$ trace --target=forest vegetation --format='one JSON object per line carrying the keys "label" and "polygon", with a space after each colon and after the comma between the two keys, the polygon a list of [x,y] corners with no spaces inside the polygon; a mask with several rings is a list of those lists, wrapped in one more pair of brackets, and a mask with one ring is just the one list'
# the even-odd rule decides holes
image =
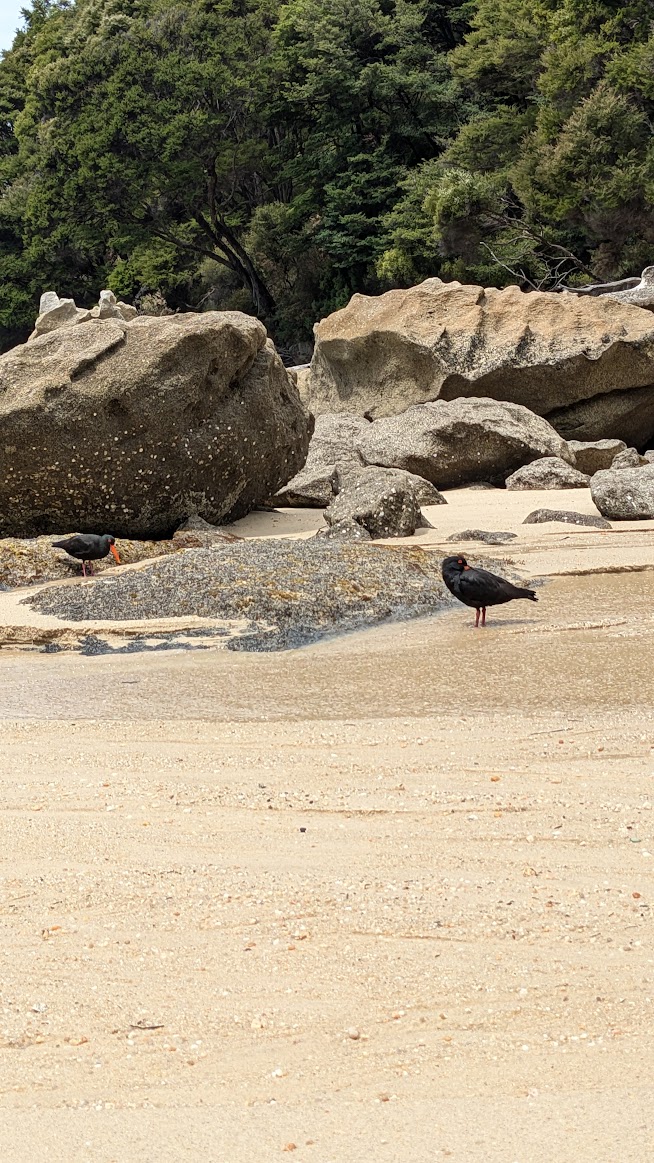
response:
{"label": "forest vegetation", "polygon": [[282,349],[298,357],[316,320],[347,302],[353,292],[376,293],[433,276],[489,285],[544,289],[635,274],[654,259],[654,0],[211,0],[32,0],[12,47],[0,60],[0,348],[5,349],[27,337],[45,288],[90,306],[103,286],[150,310],[238,309],[259,314]]}

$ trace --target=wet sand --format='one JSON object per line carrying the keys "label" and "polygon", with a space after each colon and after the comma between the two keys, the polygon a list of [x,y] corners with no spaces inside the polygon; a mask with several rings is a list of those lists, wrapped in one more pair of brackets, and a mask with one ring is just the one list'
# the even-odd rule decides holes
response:
{"label": "wet sand", "polygon": [[[654,718],[654,571],[654,535],[646,529],[602,535],[527,526],[519,545],[501,548],[533,575],[544,561],[554,576],[539,591],[540,600],[495,610],[486,632],[475,632],[463,607],[441,617],[376,629],[272,656],[209,652],[103,657],[0,652],[0,800],[3,851],[0,1054],[0,1158],[11,1163],[50,1161],[262,1163],[287,1157],[324,1163],[456,1160],[465,1163],[639,1163],[654,1156],[653,1082]],[[454,527],[505,528],[474,498],[478,519]],[[598,568],[637,566],[639,572],[582,574]]]}

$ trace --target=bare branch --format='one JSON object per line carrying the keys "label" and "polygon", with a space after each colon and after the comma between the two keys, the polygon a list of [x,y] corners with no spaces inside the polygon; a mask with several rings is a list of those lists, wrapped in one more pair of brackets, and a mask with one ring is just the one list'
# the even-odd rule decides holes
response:
{"label": "bare branch", "polygon": [[487,250],[491,256],[494,262],[508,272],[518,283],[522,282],[527,284],[534,290],[538,289],[534,283],[525,275],[524,271],[517,271],[511,268],[498,257],[487,243],[481,242],[481,246]]}

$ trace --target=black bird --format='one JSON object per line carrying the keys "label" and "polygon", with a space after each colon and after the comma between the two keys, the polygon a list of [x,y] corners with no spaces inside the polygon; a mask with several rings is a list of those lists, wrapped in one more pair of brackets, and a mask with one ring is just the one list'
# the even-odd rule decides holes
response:
{"label": "black bird", "polygon": [[91,562],[106,557],[110,551],[117,563],[120,564],[120,558],[116,548],[114,536],[107,534],[101,536],[94,534],[76,535],[51,544],[53,547],[60,548],[66,551],[72,557],[82,561],[83,576],[86,577],[86,563],[88,563],[90,574],[94,572]]}
{"label": "black bird", "polygon": [[463,556],[449,556],[442,561],[442,577],[449,591],[461,602],[476,609],[475,627],[478,627],[481,611],[481,626],[485,627],[486,610],[488,606],[503,604],[515,599],[528,599],[534,601],[538,600],[534,590],[515,586],[511,582],[485,570],[471,567]]}

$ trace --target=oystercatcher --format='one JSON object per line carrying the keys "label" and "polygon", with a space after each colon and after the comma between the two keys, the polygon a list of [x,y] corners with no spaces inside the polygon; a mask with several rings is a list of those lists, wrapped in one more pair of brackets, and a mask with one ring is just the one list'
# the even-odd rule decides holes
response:
{"label": "oystercatcher", "polygon": [[88,563],[91,576],[94,572],[91,562],[106,557],[110,551],[117,563],[120,564],[120,558],[115,545],[115,539],[113,535],[84,534],[75,536],[53,543],[52,546],[63,549],[72,557],[82,561],[83,576],[86,577],[86,564]]}
{"label": "oystercatcher", "polygon": [[481,612],[481,626],[485,627],[486,610],[488,606],[503,604],[515,599],[528,599],[534,601],[538,600],[534,590],[515,586],[511,582],[485,570],[471,567],[463,556],[449,556],[442,561],[442,577],[449,591],[461,602],[476,609],[475,627],[479,627],[479,620]]}

